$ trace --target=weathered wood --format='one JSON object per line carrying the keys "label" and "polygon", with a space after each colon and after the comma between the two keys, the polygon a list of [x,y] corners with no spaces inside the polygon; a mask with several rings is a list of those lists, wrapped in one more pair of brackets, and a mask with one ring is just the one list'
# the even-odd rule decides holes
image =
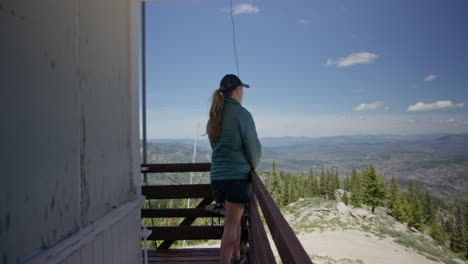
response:
{"label": "weathered wood", "polygon": [[224,226],[213,226],[210,225],[206,226],[168,226],[146,227],[154,232],[148,237],[148,240],[164,240],[168,241],[183,240],[190,240],[213,239],[221,239],[224,228]]}
{"label": "weathered wood", "polygon": [[[256,200],[256,196],[254,192],[252,192],[250,198],[249,206],[250,214],[250,226],[249,243],[250,251],[249,257],[252,263],[276,263],[273,253],[262,222],[260,216],[258,209]],[[288,261],[283,263],[289,263]]]}
{"label": "weathered wood", "polygon": [[188,184],[186,185],[154,185],[142,186],[142,194],[148,199],[172,199],[195,198],[201,198],[212,197],[212,193],[210,184]]}
{"label": "weathered wood", "polygon": [[[170,239],[172,240],[167,240],[162,243],[158,246],[158,249],[168,249],[177,239]],[[195,207],[198,209],[204,208],[205,206],[210,204],[213,200],[213,198],[209,197],[204,199]],[[197,217],[193,217],[192,216],[185,218],[180,224],[179,226],[189,226],[195,221]]]}
{"label": "weathered wood", "polygon": [[185,248],[183,249],[169,249],[149,250],[148,253],[149,259],[149,263],[175,263],[179,264],[183,263],[190,264],[204,264],[209,263],[218,264],[220,260],[220,248]]}
{"label": "weathered wood", "polygon": [[165,164],[141,164],[141,172],[144,173],[161,173],[168,172],[172,173],[177,172],[206,172],[210,171],[211,163],[167,163]]}
{"label": "weathered wood", "polygon": [[142,209],[141,214],[141,218],[159,218],[180,217],[224,217],[223,215],[201,208],[165,208],[163,209]]}
{"label": "weathered wood", "polygon": [[[252,191],[256,196],[260,205],[271,234],[283,263],[299,263],[303,264],[312,263],[304,248],[296,236],[274,201],[271,197],[263,184],[257,174],[253,170],[252,174]],[[251,227],[251,233],[255,228],[256,227]],[[255,253],[257,253],[257,248],[254,249]]]}
{"label": "weathered wood", "polygon": [[151,256],[181,256],[188,255],[192,256],[211,255],[219,255],[220,253],[220,248],[179,248],[175,249],[166,249],[148,250],[148,255]]}

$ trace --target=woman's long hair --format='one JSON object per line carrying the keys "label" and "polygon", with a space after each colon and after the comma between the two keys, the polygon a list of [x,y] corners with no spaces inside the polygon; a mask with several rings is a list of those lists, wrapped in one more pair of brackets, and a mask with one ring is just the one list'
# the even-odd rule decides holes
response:
{"label": "woman's long hair", "polygon": [[226,87],[231,87],[232,83],[230,79],[225,76],[221,81],[220,88],[215,91],[212,96],[212,104],[210,110],[209,116],[209,120],[207,126],[207,133],[210,141],[212,142],[216,141],[219,137],[220,133],[220,128],[222,116],[222,112],[224,105],[224,98],[231,97],[233,90],[226,92],[225,93]]}

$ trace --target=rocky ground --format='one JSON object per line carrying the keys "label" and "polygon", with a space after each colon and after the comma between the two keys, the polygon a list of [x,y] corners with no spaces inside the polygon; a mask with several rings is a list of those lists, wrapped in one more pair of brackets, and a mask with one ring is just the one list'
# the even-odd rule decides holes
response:
{"label": "rocky ground", "polygon": [[440,246],[429,236],[414,229],[409,229],[403,224],[395,220],[387,214],[385,208],[381,207],[376,208],[375,214],[370,213],[370,208],[354,208],[337,201],[328,201],[318,198],[306,198],[282,208],[283,214],[297,235],[302,244],[314,263],[363,263],[367,264],[374,263],[384,264],[389,263],[410,264],[419,263],[423,264],[446,263],[454,264],[463,263],[468,263],[460,259],[444,246]]}
{"label": "rocky ground", "polygon": [[[383,207],[377,207],[373,215],[368,208],[354,208],[338,201],[331,201],[320,198],[301,198],[296,202],[282,208],[281,209],[286,219],[291,226],[314,263],[319,264],[329,263],[346,264],[431,264],[439,263],[454,264],[467,264],[445,246],[438,245],[431,237],[414,229],[409,229],[403,224],[396,221],[388,215]],[[212,246],[219,246],[220,241],[216,240],[200,245],[201,247]],[[280,259],[270,235],[268,234],[275,255],[280,264]]]}

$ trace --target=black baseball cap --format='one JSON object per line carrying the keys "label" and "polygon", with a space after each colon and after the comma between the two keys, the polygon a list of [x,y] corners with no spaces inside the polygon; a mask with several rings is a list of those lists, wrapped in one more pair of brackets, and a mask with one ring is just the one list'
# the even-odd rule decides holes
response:
{"label": "black baseball cap", "polygon": [[242,82],[239,78],[239,77],[233,74],[226,74],[221,81],[220,86],[222,88],[221,91],[225,93],[235,89],[236,87],[241,86],[248,88],[250,88],[250,86],[249,85]]}

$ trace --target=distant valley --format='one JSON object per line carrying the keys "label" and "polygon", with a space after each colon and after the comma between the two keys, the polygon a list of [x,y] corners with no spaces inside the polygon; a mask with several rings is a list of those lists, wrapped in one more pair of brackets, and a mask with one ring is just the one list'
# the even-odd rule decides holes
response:
{"label": "distant valley", "polygon": [[[271,170],[271,160],[275,160],[277,169],[291,171],[308,171],[310,167],[316,169],[325,168],[338,168],[341,178],[349,171],[354,168],[360,169],[372,164],[389,180],[391,176],[395,176],[405,189],[406,180],[410,179],[419,186],[428,190],[435,195],[442,197],[459,197],[468,195],[468,134],[434,134],[430,135],[394,135],[350,136],[316,138],[298,137],[261,138],[263,152],[259,170]],[[193,148],[193,139],[166,139],[164,140],[149,140],[148,147],[148,162],[153,163],[186,162],[192,162]],[[196,162],[210,162],[211,150],[207,140],[203,138],[198,142]]]}

